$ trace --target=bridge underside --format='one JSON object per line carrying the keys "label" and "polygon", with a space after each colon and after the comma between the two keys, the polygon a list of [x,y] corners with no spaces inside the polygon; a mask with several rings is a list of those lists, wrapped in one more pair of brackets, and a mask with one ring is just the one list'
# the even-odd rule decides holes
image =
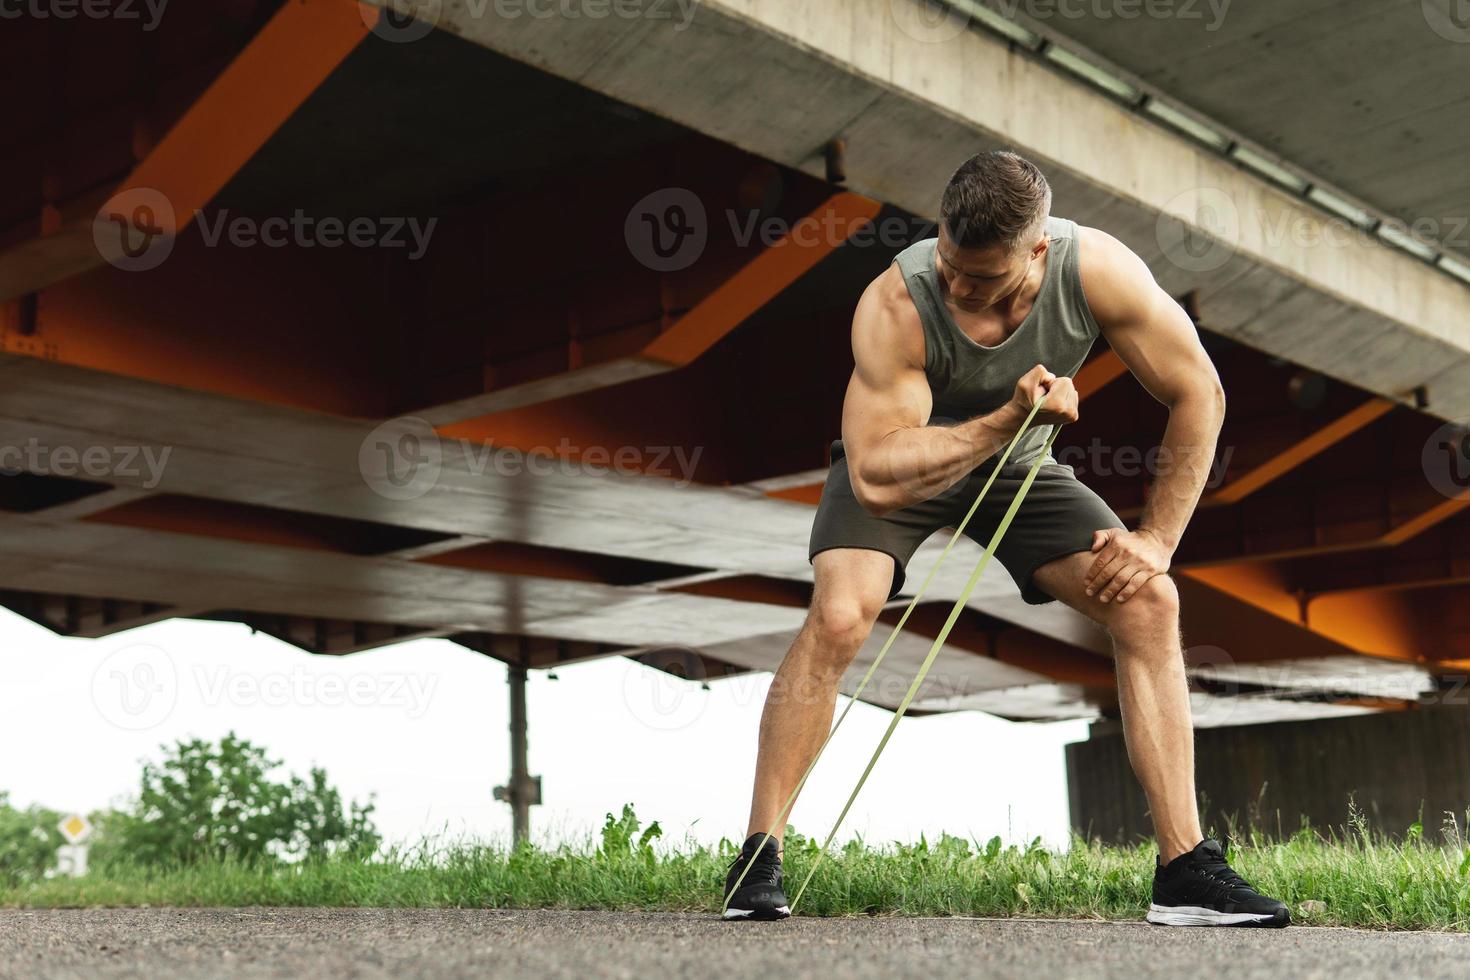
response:
{"label": "bridge underside", "polygon": [[[801,623],[811,584],[805,545],[851,365],[847,334],[855,298],[905,242],[923,237],[943,173],[996,136],[903,87],[816,56],[769,25],[710,3],[692,38],[727,28],[791,69],[822,62],[808,82],[851,111],[844,126],[716,112],[696,84],[633,92],[657,64],[574,70],[581,26],[562,47],[538,46],[537,23],[450,25],[406,45],[371,33],[355,5],[322,0],[284,5],[240,1],[218,19],[181,9],[146,38],[99,22],[7,28],[6,52],[44,81],[15,127],[0,196],[0,442],[16,475],[0,479],[0,604],[66,635],[101,637],[174,616],[244,621],[313,653],[342,655],[419,637],[445,637],[529,669],[618,654],[697,679],[776,667]],[[1470,496],[1447,494],[1425,479],[1425,457],[1470,386],[1447,387],[1468,361],[1451,340],[1464,321],[1400,322],[1468,296],[1464,288],[1385,250],[1286,260],[1242,245],[1223,269],[1191,276],[1153,238],[1161,209],[1080,179],[1062,146],[1037,152],[1056,167],[1056,212],[1113,229],[1136,246],[1195,317],[1231,398],[1217,475],[1177,561],[1198,724],[1211,727],[1417,709],[1470,669]],[[1105,637],[1068,609],[1025,606],[1003,570],[984,578],[914,707],[916,712],[976,709],[1013,719],[1115,718],[1118,707]],[[1165,415],[1102,345],[1079,377],[1083,420],[1064,431],[1056,451],[1121,514],[1136,517],[1149,486],[1145,456],[1161,435]],[[123,271],[102,258],[91,217],[120,190],[160,190],[179,215],[170,257],[149,271]],[[207,229],[298,214],[402,228],[403,247],[255,246],[210,238]],[[963,542],[865,698],[893,707],[979,553]],[[670,187],[688,190],[703,208],[707,242],[696,260],[675,269],[636,242],[635,204],[651,196],[654,219]],[[425,437],[432,478],[402,493],[393,451],[405,434]],[[809,158],[834,136],[848,139],[844,186]],[[945,126],[921,155],[881,137],[923,123]],[[1403,285],[1368,294],[1328,281],[1364,268]],[[270,103],[242,122],[241,97],[262,85]],[[939,551],[932,541],[914,559],[925,570]],[[1420,386],[1436,394],[1421,411],[1410,396]],[[650,27],[606,25],[635,41]],[[410,229],[433,227],[418,250]]]}

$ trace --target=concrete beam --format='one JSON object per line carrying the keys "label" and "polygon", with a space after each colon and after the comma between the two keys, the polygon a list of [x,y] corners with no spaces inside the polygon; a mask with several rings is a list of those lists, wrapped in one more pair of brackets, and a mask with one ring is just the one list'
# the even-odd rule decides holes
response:
{"label": "concrete beam", "polygon": [[1195,289],[1205,323],[1238,341],[1403,403],[1419,385],[1429,388],[1429,410],[1446,420],[1470,415],[1470,389],[1454,381],[1470,368],[1470,288],[1361,234],[1349,233],[1330,217],[1166,129],[1154,126],[1097,92],[975,30],[926,31],[918,0],[704,0],[691,19],[508,18],[457,6],[443,10],[438,25],[473,42],[783,164],[820,176],[826,172],[822,149],[832,138],[845,138],[848,188],[924,215],[934,213],[942,187],[957,162],[978,150],[1008,145],[1038,160],[1054,184],[1057,212],[1113,233],[1144,257],[1164,287],[1176,296]]}
{"label": "concrete beam", "polygon": [[0,589],[0,605],[64,637],[96,639],[170,619],[195,616],[206,611],[203,607],[182,607],[160,603],[97,597]]}
{"label": "concrete beam", "polygon": [[[442,474],[419,498],[395,502],[376,492],[360,453],[371,424],[153,384],[30,358],[0,357],[0,444],[22,445],[31,437],[52,448],[120,445],[170,450],[153,491],[416,528],[461,538],[503,540],[704,568],[732,574],[810,581],[806,549],[811,509],[738,489],[690,485],[575,466],[538,474],[525,468],[472,470],[470,457],[445,444]],[[57,518],[47,512],[30,518],[0,515],[11,564],[0,570],[0,587],[124,598],[205,608],[485,631],[637,646],[690,645],[724,661],[759,669],[765,662],[710,649],[712,645],[799,629],[802,609],[652,587],[626,588],[405,560],[402,551],[374,558],[201,535]],[[1298,626],[1249,615],[1260,599],[1212,583],[1184,605],[1191,641],[1234,650],[1255,618],[1253,651],[1320,655],[1382,651],[1316,638]],[[1108,640],[1090,621],[1060,604],[1026,605],[1005,570],[993,562],[970,600],[972,608],[1082,650],[1106,653]],[[926,594],[934,602],[954,601],[979,554],[976,544],[961,540]],[[910,589],[925,578],[947,539],[938,534],[917,551],[910,566]],[[111,476],[123,488],[138,490],[150,477],[144,469]],[[931,696],[979,690],[965,678]],[[789,638],[760,648],[762,657],[782,655]]]}

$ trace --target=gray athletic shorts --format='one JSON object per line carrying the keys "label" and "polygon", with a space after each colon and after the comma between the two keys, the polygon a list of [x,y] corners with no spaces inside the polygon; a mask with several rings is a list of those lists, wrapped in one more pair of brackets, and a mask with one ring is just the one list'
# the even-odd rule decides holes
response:
{"label": "gray athletic shorts", "polygon": [[[865,510],[855,497],[848,474],[847,462],[840,440],[832,443],[832,463],[812,529],[808,557],[833,548],[859,548],[880,551],[894,558],[895,566],[890,598],[899,594],[905,581],[907,563],[919,546],[939,529],[957,526],[973,503],[993,467],[985,464],[939,496],[878,518]],[[1031,581],[1036,570],[1043,565],[1071,554],[1090,551],[1095,530],[1125,527],[1119,518],[1098,495],[1078,481],[1069,467],[1045,463],[995,554],[1016,582],[1026,602],[1037,605],[1054,600]],[[1026,476],[1029,464],[1006,464],[966,529],[965,535],[985,547]]]}

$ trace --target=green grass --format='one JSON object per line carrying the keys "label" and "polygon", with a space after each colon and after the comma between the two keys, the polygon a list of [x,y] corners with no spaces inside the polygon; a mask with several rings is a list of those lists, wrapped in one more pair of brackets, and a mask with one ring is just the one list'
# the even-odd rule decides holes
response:
{"label": "green grass", "polygon": [[[718,911],[719,885],[735,845],[669,847],[655,841],[656,829],[638,839],[636,822],[601,839],[551,849],[460,846],[400,852],[372,861],[343,858],[293,866],[252,867],[226,862],[175,868],[109,867],[80,879],[54,879],[0,888],[0,906],[31,908],[117,906],[294,906],[435,907],[655,910],[712,913]],[[948,836],[937,842],[879,847],[856,842],[828,855],[797,913],[818,916],[852,915],[1022,916],[1138,920],[1147,906],[1152,850],[1075,842],[1067,853],[972,842]],[[1392,842],[1365,834],[1326,838],[1305,830],[1283,843],[1256,837],[1234,844],[1231,862],[1263,891],[1287,901],[1298,923],[1382,928],[1470,931],[1470,850],[1458,839],[1447,845],[1431,844],[1412,832],[1406,841]],[[814,855],[814,843],[794,836],[785,848],[788,882],[800,882]]]}

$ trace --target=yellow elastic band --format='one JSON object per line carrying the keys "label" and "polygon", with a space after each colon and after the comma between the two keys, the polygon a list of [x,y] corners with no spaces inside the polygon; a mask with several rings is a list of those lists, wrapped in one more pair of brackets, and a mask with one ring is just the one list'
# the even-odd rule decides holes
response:
{"label": "yellow elastic band", "polygon": [[[940,568],[975,513],[1015,448],[1029,429],[1034,418],[1044,402],[1046,397],[1044,392],[1034,404],[1014,437],[1006,447],[973,503],[940,554],[923,582],[878,653],[808,767],[779,812],[773,824],[765,833],[755,851],[758,854],[786,818],[791,808],[829,744],[877,670],[910,616],[935,578]],[[728,908],[731,897],[743,882],[753,863],[746,867],[725,896],[721,914]],[[1036,470],[1035,465],[1012,506],[1016,508],[1029,487]],[[1055,428],[1038,460],[1044,460],[1056,433]],[[990,556],[988,552],[981,560],[981,569]],[[968,598],[969,590],[960,599],[961,604]],[[1001,530],[1009,523],[1009,514]],[[948,635],[947,626],[943,635]],[[848,812],[844,809],[843,816]],[[927,673],[927,667],[922,670]]]}
{"label": "yellow elastic band", "polygon": [[999,544],[1024,500],[1060,429],[1055,427],[1037,458],[1032,464],[1019,490],[992,536],[990,542],[953,607],[943,627],[934,640],[926,657],[852,793],[833,826],[805,879],[792,900],[790,908],[794,912],[795,908],[841,825],[899,722],[906,712]]}

